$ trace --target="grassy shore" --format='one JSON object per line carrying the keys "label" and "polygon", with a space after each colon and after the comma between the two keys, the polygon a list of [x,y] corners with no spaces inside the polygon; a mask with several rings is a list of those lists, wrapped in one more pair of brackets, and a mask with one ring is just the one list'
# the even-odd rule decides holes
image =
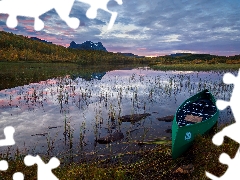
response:
{"label": "grassy shore", "polygon": [[[72,76],[78,76],[82,77],[86,79],[90,79],[92,73],[100,73],[123,68],[127,66],[123,64],[109,64],[89,65],[83,65],[75,63],[63,63],[59,62],[53,63],[28,62],[0,62],[0,90],[10,88],[27,84],[32,83],[43,81],[52,78],[69,75]],[[141,66],[141,64],[132,64],[127,67],[136,67]]]}
{"label": "grassy shore", "polygon": [[238,70],[240,68],[240,64],[229,64],[225,63],[211,64],[204,63],[200,64],[196,64],[184,63],[182,64],[154,64],[150,65],[151,68],[155,70],[164,70],[164,71],[168,70],[172,70],[189,71],[209,71],[216,70],[214,71],[221,70]]}
{"label": "grassy shore", "polygon": [[[83,65],[75,63],[51,63],[29,62],[0,62],[0,90],[10,88],[27,84],[41,81],[56,77],[69,75],[78,76],[88,79],[90,79],[92,73],[100,73],[123,68],[128,67],[149,66],[146,64],[127,64],[129,65],[121,64],[104,64],[104,63],[96,65]],[[151,64],[149,65],[152,69],[157,70],[163,70],[165,71],[170,70],[193,71],[200,71],[223,70],[237,70],[240,68],[240,64],[228,64],[224,63],[220,64],[194,64],[171,64],[170,65],[164,64]]]}
{"label": "grassy shore", "polygon": [[[212,142],[212,135],[219,131],[216,126],[212,133],[204,136],[200,136],[196,138],[192,147],[182,156],[175,160],[171,159],[171,147],[168,145],[158,145],[155,149],[136,152],[130,152],[117,157],[113,157],[106,160],[77,163],[63,164],[52,171],[59,179],[64,180],[87,179],[112,180],[113,179],[117,180],[134,179],[172,179],[181,180],[192,179],[190,180],[199,179],[208,179],[205,175],[205,170],[217,176],[223,175],[227,169],[227,166],[219,163],[219,157],[221,153],[225,152],[232,158],[234,157],[237,151],[239,144],[230,139],[226,138],[222,146],[215,146]],[[34,180],[37,176],[37,166],[27,167],[23,164],[23,156],[20,156],[18,151],[15,159],[8,159],[9,165],[9,169],[6,171],[0,171],[0,179],[10,179],[15,172],[21,172],[25,175],[25,179]],[[190,164],[193,166],[192,170],[188,172],[176,172],[177,168]],[[127,156],[130,161],[131,158],[136,160],[132,162],[123,159]],[[49,159],[43,160],[47,163]]]}

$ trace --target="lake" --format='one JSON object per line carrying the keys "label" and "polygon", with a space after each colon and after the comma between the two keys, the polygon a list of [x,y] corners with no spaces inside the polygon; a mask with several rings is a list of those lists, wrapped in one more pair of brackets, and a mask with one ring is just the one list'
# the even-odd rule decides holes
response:
{"label": "lake", "polygon": [[[103,157],[148,148],[153,148],[155,145],[148,145],[142,146],[137,142],[152,140],[161,138],[166,139],[171,139],[171,134],[167,130],[171,129],[172,122],[159,121],[158,118],[174,114],[179,105],[185,100],[191,96],[204,89],[209,89],[217,99],[229,100],[231,96],[233,85],[227,85],[222,82],[224,71],[197,72],[189,71],[156,71],[152,70],[147,67],[141,67],[133,69],[116,70],[103,73],[93,73],[91,79],[86,79],[77,76],[56,78],[0,91],[0,132],[7,126],[13,126],[15,129],[15,137],[16,145],[10,146],[10,150],[7,148],[1,148],[4,152],[8,151],[13,152],[18,148],[22,152],[33,154],[43,154],[63,158],[81,159],[87,156]],[[113,142],[109,144],[99,144],[95,140],[115,132],[123,132],[124,138],[120,141]],[[150,115],[136,122],[124,122],[119,120],[122,116],[148,113]],[[233,117],[229,107],[225,110],[220,112],[219,123],[224,123],[232,121]],[[4,138],[3,133],[0,133],[0,140]],[[237,75],[237,71],[234,71],[233,74]]]}

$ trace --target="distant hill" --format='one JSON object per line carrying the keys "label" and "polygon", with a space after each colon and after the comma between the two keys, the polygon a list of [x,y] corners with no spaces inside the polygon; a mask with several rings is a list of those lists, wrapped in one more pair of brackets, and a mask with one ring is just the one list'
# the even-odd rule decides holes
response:
{"label": "distant hill", "polygon": [[37,38],[38,37],[30,37],[30,39],[35,40],[49,44],[52,44],[52,42],[51,42]]}
{"label": "distant hill", "polygon": [[94,43],[91,41],[86,41],[81,44],[78,44],[73,41],[70,44],[69,48],[72,48],[82,50],[96,50],[103,51],[107,52],[106,48],[103,46],[101,42],[95,43]]}
{"label": "distant hill", "polygon": [[180,57],[185,56],[192,55],[192,53],[178,53],[174,54],[166,55],[167,56],[176,57]]}
{"label": "distant hill", "polygon": [[225,57],[227,56],[222,56],[207,54],[200,54],[184,53],[178,53],[174,54],[166,55],[166,57],[183,58],[181,57],[185,58],[186,57],[194,59],[196,58],[205,59],[211,59],[215,57]]}
{"label": "distant hill", "polygon": [[127,53],[117,52],[117,54],[123,55],[129,57],[142,58],[146,57],[144,56],[139,56],[132,53]]}

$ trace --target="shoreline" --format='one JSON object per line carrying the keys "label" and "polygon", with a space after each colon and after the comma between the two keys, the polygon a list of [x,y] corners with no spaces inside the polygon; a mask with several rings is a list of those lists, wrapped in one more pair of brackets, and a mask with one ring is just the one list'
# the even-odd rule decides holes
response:
{"label": "shoreline", "polygon": [[149,66],[154,70],[165,70],[163,71],[170,70],[174,70],[191,71],[217,71],[226,70],[230,71],[233,70],[237,70],[240,68],[240,64],[229,64],[225,63],[209,64],[195,64],[187,63],[184,63],[180,64],[153,64]]}
{"label": "shoreline", "polygon": [[[193,146],[180,157],[174,160],[171,158],[171,146],[168,144],[157,145],[153,148],[146,150],[142,150],[135,152],[128,152],[128,153],[103,159],[93,159],[93,161],[71,162],[66,164],[62,161],[60,166],[53,170],[53,172],[60,180],[85,179],[117,179],[121,180],[128,179],[176,179],[180,180],[191,179],[204,179],[205,175],[205,170],[217,176],[222,176],[227,169],[227,166],[219,163],[218,158],[222,152],[226,152],[232,158],[234,157],[240,145],[229,138],[225,138],[224,143],[218,147],[212,143],[212,137],[214,135],[227,125],[215,126],[207,135],[199,136],[194,140]],[[6,171],[0,171],[0,177],[4,177],[7,179],[11,179],[12,174],[15,172],[23,172],[26,178],[32,180],[36,175],[36,166],[30,167],[26,167],[23,162],[24,158],[20,151],[16,151],[14,159],[2,158],[8,161],[10,169]],[[46,164],[51,159],[48,157],[41,157]]]}

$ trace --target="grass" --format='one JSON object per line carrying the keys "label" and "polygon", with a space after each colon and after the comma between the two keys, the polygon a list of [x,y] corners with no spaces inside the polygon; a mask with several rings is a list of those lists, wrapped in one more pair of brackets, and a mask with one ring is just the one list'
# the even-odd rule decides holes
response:
{"label": "grass", "polygon": [[[92,161],[79,163],[62,164],[57,168],[52,171],[59,179],[64,180],[87,179],[111,180],[113,179],[117,180],[138,179],[175,179],[179,180],[192,179],[208,179],[205,175],[205,170],[217,176],[223,175],[227,169],[227,166],[220,163],[218,159],[221,153],[225,152],[232,158],[234,157],[240,145],[227,137],[221,146],[215,146],[212,142],[212,136],[217,132],[217,128],[215,127],[212,133],[204,136],[200,136],[196,138],[192,147],[182,156],[175,160],[172,160],[171,155],[171,147],[168,145],[158,145],[154,149],[136,152],[133,152],[116,157],[108,158],[110,159]],[[37,170],[36,165],[31,167],[26,167],[23,163],[23,157],[16,153],[16,159],[8,159],[9,165],[9,169],[6,171],[0,171],[0,179],[10,179],[15,172],[21,172],[25,175],[25,179],[34,180],[37,176]],[[175,172],[177,168],[183,165],[193,164],[194,170],[186,174],[176,173]],[[45,163],[48,163],[49,159],[44,159]]]}
{"label": "grass", "polygon": [[238,70],[240,68],[240,64],[229,64],[225,63],[211,64],[204,63],[200,64],[196,64],[185,63],[181,64],[152,64],[150,67],[155,70],[165,70],[163,71],[169,70],[173,70],[190,71],[204,71],[221,70]]}
{"label": "grass", "polygon": [[[68,180],[77,179],[149,179],[206,179],[205,170],[217,176],[221,176],[226,171],[227,167],[226,165],[222,165],[218,160],[219,156],[222,152],[228,153],[232,159],[239,148],[239,144],[230,139],[226,138],[223,145],[218,147],[212,143],[212,134],[201,137],[197,137],[192,147],[181,157],[175,160],[172,160],[171,155],[171,147],[168,145],[157,145],[156,148],[149,150],[135,152],[131,152],[107,159],[103,160],[96,159],[95,161],[90,161],[66,164],[61,160],[61,165],[57,168],[53,170],[54,174],[60,179],[70,179]],[[29,63],[23,62],[13,63],[1,62],[0,65],[1,89],[3,86],[14,87],[14,86],[42,80],[49,78],[70,74],[76,74],[88,77],[90,76],[92,72],[107,70],[115,67],[101,65],[94,67],[85,67],[72,63]],[[24,165],[23,160],[24,156],[23,152],[19,152],[17,151],[14,159],[8,157],[0,154],[1,159],[6,159],[9,163],[9,169],[6,171],[0,171],[0,179],[12,179],[12,175],[16,172],[21,172],[25,175],[25,179],[34,180],[37,176],[37,165],[29,167]],[[197,64],[193,65],[189,64],[176,64],[174,65],[156,65],[165,70],[201,70],[238,69],[240,65],[213,64],[215,65]],[[185,174],[173,173],[177,168],[183,165],[187,165],[192,163],[194,167],[194,172]],[[44,156],[44,162],[48,163],[50,159]]]}

